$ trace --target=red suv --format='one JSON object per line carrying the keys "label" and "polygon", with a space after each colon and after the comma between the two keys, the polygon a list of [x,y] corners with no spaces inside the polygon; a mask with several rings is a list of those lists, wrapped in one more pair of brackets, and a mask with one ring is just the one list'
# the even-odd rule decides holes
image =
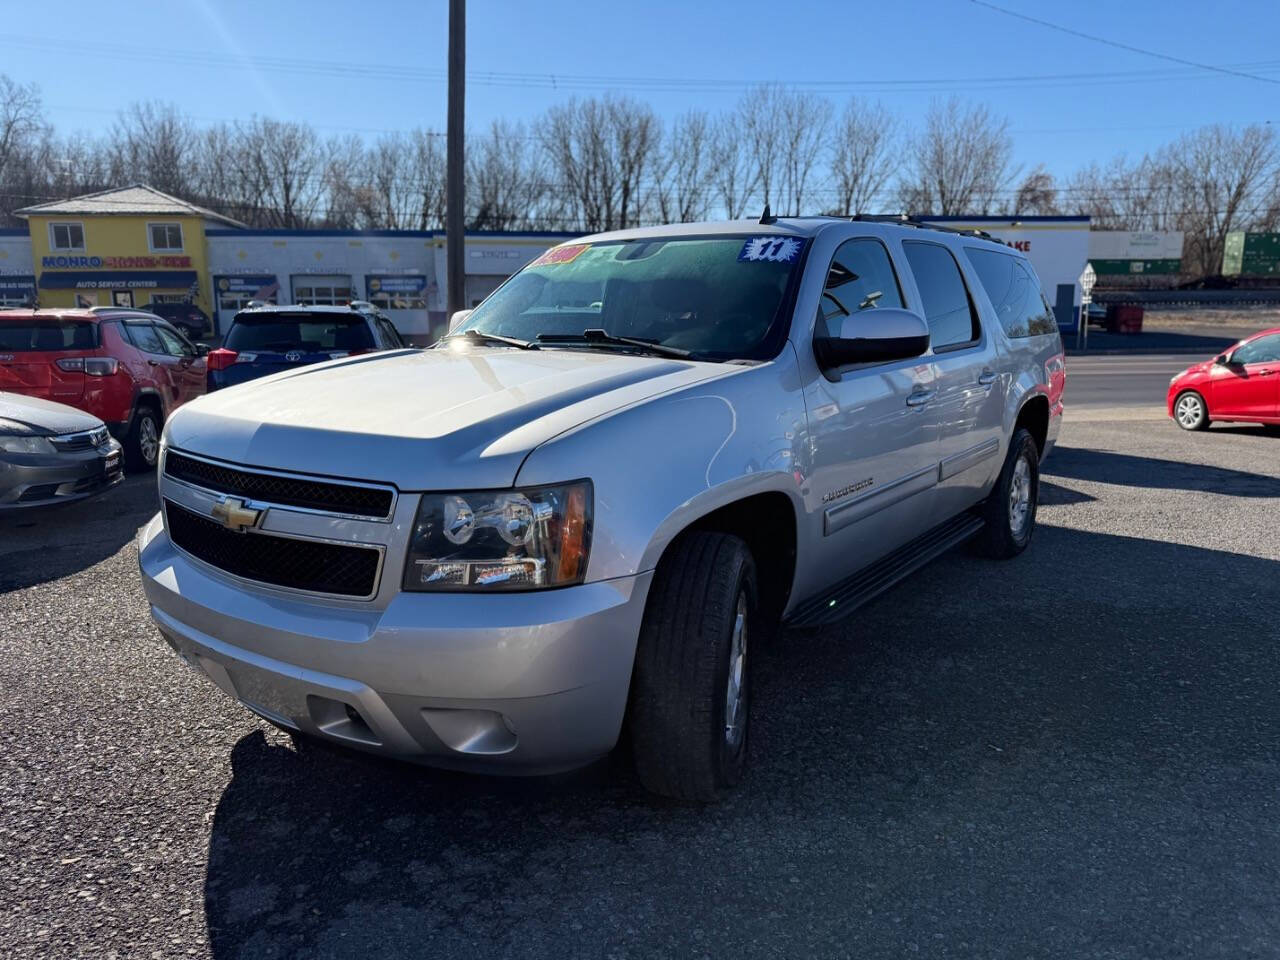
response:
{"label": "red suv", "polygon": [[162,318],[136,310],[102,307],[85,309],[0,310],[0,391],[39,397],[77,407],[100,418],[123,444],[128,465],[137,471],[155,468],[162,423],[178,406],[205,392],[206,364],[203,352]]}

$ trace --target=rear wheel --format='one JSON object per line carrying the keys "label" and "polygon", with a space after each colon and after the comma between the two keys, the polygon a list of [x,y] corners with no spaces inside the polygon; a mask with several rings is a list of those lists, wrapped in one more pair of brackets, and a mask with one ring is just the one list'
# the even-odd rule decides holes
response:
{"label": "rear wheel", "polygon": [[154,470],[158,459],[160,440],[160,417],[155,407],[150,404],[139,407],[126,439],[125,448],[129,469],[136,471],[147,471]]}
{"label": "rear wheel", "polygon": [[1006,459],[994,489],[979,509],[985,524],[974,545],[982,555],[997,559],[1008,559],[1020,554],[1029,544],[1034,528],[1038,502],[1039,466],[1039,447],[1029,431],[1021,427],[1014,432]]}
{"label": "rear wheel", "polygon": [[745,772],[750,706],[751,644],[757,633],[757,593],[754,563],[745,542],[735,536],[711,532],[693,532],[674,544],[656,571],[641,630],[631,688],[630,727],[636,767],[643,786],[654,793],[686,801],[709,801],[736,784]]}
{"label": "rear wheel", "polygon": [[1185,430],[1194,431],[1207,429],[1210,422],[1206,405],[1202,396],[1194,391],[1186,391],[1177,397],[1174,404],[1174,417],[1179,426]]}

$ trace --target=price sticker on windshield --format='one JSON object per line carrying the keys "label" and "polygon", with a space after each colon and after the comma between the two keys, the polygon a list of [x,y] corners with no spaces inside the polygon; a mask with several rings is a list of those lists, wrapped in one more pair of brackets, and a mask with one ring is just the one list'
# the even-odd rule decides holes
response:
{"label": "price sticker on windshield", "polygon": [[801,247],[801,240],[792,237],[762,236],[748,239],[744,244],[737,259],[741,262],[763,262],[792,263],[798,258]]}
{"label": "price sticker on windshield", "polygon": [[590,244],[571,244],[554,247],[546,251],[529,265],[533,266],[556,265],[570,263],[589,248]]}

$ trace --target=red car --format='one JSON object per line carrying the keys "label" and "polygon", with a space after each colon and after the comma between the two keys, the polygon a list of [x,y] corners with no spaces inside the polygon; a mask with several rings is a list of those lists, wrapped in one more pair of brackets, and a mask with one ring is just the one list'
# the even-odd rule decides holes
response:
{"label": "red car", "polygon": [[136,310],[101,307],[85,309],[0,310],[0,390],[42,398],[79,408],[100,418],[123,445],[128,466],[139,471],[155,468],[162,425],[175,408],[205,392],[206,366],[203,347],[197,347],[162,318]]}
{"label": "red car", "polygon": [[1213,421],[1238,421],[1276,425],[1280,423],[1280,328],[1273,328],[1246,338],[1216,358],[1190,367],[1171,380],[1167,398],[1168,413],[1184,430],[1204,430]]}

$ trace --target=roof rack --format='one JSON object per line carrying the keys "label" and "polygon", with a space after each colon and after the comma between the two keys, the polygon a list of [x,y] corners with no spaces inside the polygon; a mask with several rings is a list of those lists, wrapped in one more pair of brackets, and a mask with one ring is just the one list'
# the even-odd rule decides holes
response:
{"label": "roof rack", "polygon": [[945,226],[905,214],[856,214],[847,219],[858,222],[889,223],[974,237],[990,240],[996,239],[985,231],[976,228],[960,229]]}

